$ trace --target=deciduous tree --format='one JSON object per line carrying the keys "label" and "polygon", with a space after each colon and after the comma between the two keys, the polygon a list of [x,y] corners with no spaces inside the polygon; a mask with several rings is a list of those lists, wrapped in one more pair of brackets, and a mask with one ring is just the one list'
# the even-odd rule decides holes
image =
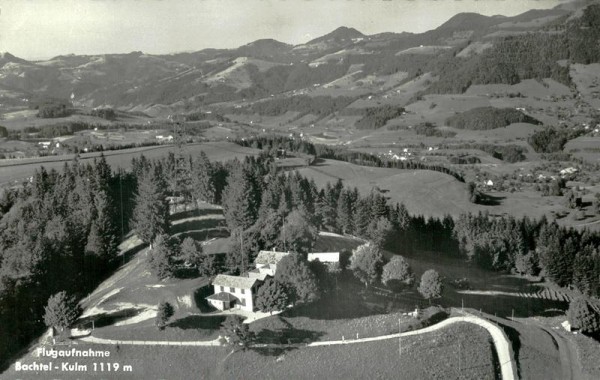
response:
{"label": "deciduous tree", "polygon": [[318,232],[316,228],[312,223],[310,217],[303,211],[297,210],[293,210],[287,217],[280,234],[280,240],[285,249],[304,254],[308,253],[312,248],[318,236]]}
{"label": "deciduous tree", "polygon": [[242,349],[246,349],[254,340],[255,336],[254,332],[250,330],[248,324],[244,324],[243,320],[240,316],[234,315],[229,315],[222,324],[222,332],[228,339],[229,344],[235,347],[242,347]]}
{"label": "deciduous tree", "polygon": [[443,289],[443,285],[440,276],[437,271],[430,269],[423,273],[418,290],[423,297],[431,302],[431,299],[441,297]]}
{"label": "deciduous tree", "polygon": [[360,281],[364,283],[366,287],[376,282],[379,278],[381,274],[383,263],[383,256],[379,247],[372,243],[367,243],[356,248],[352,254],[349,267]]}
{"label": "deciduous tree", "polygon": [[307,303],[314,301],[319,298],[319,291],[316,279],[314,275],[311,271],[305,258],[301,255],[297,253],[291,253],[283,258],[279,261],[275,275],[275,280],[285,287],[290,301],[294,304],[298,302]]}
{"label": "deciduous tree", "polygon": [[386,285],[398,285],[410,286],[414,281],[414,275],[408,263],[404,257],[400,256],[394,256],[388,263],[383,266],[382,278],[382,282]]}

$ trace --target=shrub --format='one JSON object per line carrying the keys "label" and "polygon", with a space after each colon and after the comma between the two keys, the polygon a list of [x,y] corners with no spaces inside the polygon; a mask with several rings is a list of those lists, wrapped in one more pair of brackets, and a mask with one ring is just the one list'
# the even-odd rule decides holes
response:
{"label": "shrub", "polygon": [[156,326],[161,330],[165,327],[167,322],[174,314],[174,310],[173,306],[169,303],[164,301],[158,304],[157,313],[155,321]]}

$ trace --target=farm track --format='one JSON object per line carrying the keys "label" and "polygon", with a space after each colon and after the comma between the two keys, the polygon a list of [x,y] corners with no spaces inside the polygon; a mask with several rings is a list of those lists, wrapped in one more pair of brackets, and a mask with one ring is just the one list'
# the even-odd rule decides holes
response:
{"label": "farm track", "polygon": [[[459,317],[452,317],[434,325],[418,330],[375,337],[347,340],[313,342],[308,344],[286,344],[282,345],[274,344],[255,344],[250,347],[259,348],[268,348],[291,347],[297,348],[312,347],[322,347],[363,343],[393,339],[424,334],[441,329],[453,323],[471,323],[485,328],[491,335],[499,360],[502,379],[518,379],[516,365],[510,346],[510,341],[502,329],[495,324],[487,320],[471,315],[467,315]],[[208,347],[221,346],[220,338],[210,341],[146,341],[124,340],[117,340],[98,338],[91,336],[87,336],[79,339],[85,342],[98,344],[117,345],[180,346],[201,346]]]}

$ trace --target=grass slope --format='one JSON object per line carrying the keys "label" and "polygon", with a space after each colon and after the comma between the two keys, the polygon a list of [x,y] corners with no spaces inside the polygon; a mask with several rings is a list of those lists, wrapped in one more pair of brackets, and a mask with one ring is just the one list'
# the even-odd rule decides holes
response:
{"label": "grass slope", "polygon": [[[399,356],[397,339],[351,345],[294,349],[285,351],[271,352],[264,350],[251,350],[232,353],[230,348],[121,346],[117,347],[76,343],[77,349],[105,349],[110,351],[110,361],[134,367],[132,372],[107,373],[93,372],[91,363],[98,359],[77,358],[79,363],[88,365],[88,371],[76,374],[55,372],[51,374],[60,378],[91,378],[148,379],[164,378],[173,379],[207,378],[214,379],[312,379],[366,379],[421,378],[462,378],[494,379],[496,373],[491,338],[484,329],[468,324],[457,324],[441,330],[420,336],[407,337],[402,339],[402,355]],[[48,379],[48,373],[26,373],[28,379]],[[23,373],[16,372],[13,365],[4,375],[8,378],[22,377]],[[39,358],[28,355],[22,361],[29,364]],[[459,372],[459,354],[461,367]],[[58,358],[55,363],[62,361]]]}
{"label": "grass slope", "polygon": [[375,187],[379,187],[392,202],[403,202],[411,213],[432,216],[441,216],[448,214],[456,215],[469,210],[476,210],[476,205],[471,204],[468,199],[466,185],[448,175],[434,171],[422,170],[413,171],[359,166],[344,162],[332,160],[325,160],[321,164],[300,169],[299,172],[303,175],[314,179],[318,186],[323,186],[328,182],[332,183],[341,178],[347,186],[356,187],[362,194],[367,194]]}

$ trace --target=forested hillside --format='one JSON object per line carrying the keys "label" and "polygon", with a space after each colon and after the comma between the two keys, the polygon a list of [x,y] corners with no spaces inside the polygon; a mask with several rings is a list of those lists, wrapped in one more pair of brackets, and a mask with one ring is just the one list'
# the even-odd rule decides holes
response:
{"label": "forested hillside", "polygon": [[524,114],[520,111],[508,108],[480,107],[452,116],[445,121],[448,125],[459,129],[480,130],[485,130],[505,127],[513,123],[523,123],[540,124],[540,122],[529,116]]}

